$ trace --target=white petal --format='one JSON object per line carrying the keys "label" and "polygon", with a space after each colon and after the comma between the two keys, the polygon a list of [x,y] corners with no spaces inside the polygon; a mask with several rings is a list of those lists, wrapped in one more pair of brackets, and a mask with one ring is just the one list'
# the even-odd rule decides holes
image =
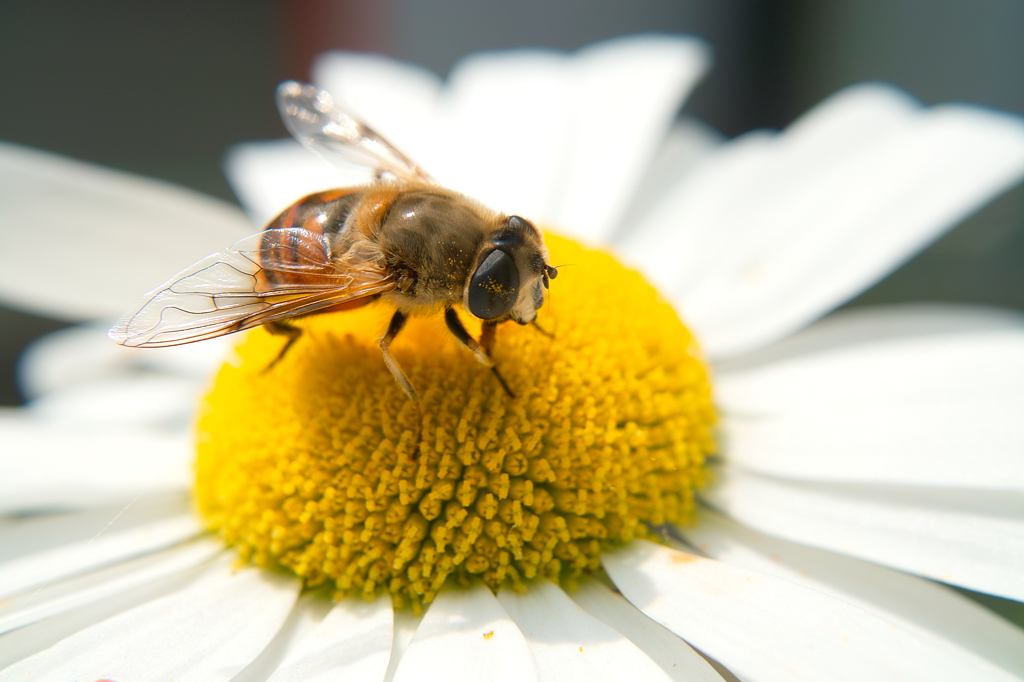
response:
{"label": "white petal", "polygon": [[487,587],[479,585],[467,590],[455,588],[441,591],[428,609],[409,647],[402,656],[395,675],[395,681],[422,680],[444,680],[474,682],[481,680],[495,680],[526,681],[536,679],[532,658],[523,635]]}
{"label": "white petal", "polygon": [[179,592],[135,608],[82,631],[0,673],[0,681],[30,677],[34,680],[105,679],[208,681],[229,679],[252,661],[273,637],[288,616],[300,589],[299,580],[256,568],[233,571],[226,562],[220,562],[198,583]]}
{"label": "white petal", "polygon": [[70,543],[87,541],[102,533],[132,528],[184,514],[192,509],[192,502],[184,492],[163,495],[143,496],[134,495],[128,498],[104,500],[102,504],[82,510],[70,511],[60,506],[48,506],[41,508],[30,508],[0,517],[0,562],[5,562],[13,558],[60,547]]}
{"label": "white petal", "polygon": [[626,679],[665,680],[669,679],[661,668],[630,641],[581,609],[557,586],[546,580],[537,580],[530,584],[525,594],[519,594],[505,588],[498,593],[498,600],[515,622],[526,639],[533,658],[539,680],[622,680]]}
{"label": "white petal", "polygon": [[[1024,126],[1018,118],[978,109],[949,106],[917,111],[907,109],[905,98],[879,86],[858,86],[835,96],[761,149],[745,141],[738,143],[751,148],[726,174],[710,160],[711,186],[726,195],[717,210],[706,213],[702,224],[689,224],[687,230],[719,232],[720,253],[701,249],[704,267],[698,280],[671,291],[687,321],[695,327],[710,357],[723,358],[761,346],[794,331],[865,288],[985,202],[1017,182],[1024,171]],[[691,180],[703,182],[699,168]]]}
{"label": "white petal", "polygon": [[587,578],[580,582],[578,590],[571,595],[572,599],[589,613],[628,638],[662,668],[671,679],[680,682],[721,682],[722,678],[707,661],[676,635],[641,613],[620,595],[616,594],[595,579]]}
{"label": "white petal", "polygon": [[288,617],[270,642],[255,659],[239,673],[231,678],[232,682],[266,682],[300,641],[304,641],[319,625],[331,607],[330,597],[324,589],[311,592],[305,592],[299,596]]}
{"label": "white petal", "polygon": [[1024,410],[1024,328],[1015,330],[939,335],[859,345],[766,365],[753,370],[720,373],[716,381],[716,401],[723,411],[723,454],[731,463],[774,476],[811,480],[1024,491],[1024,432],[1019,423]]}
{"label": "white petal", "polygon": [[560,169],[561,186],[555,225],[571,236],[596,244],[609,241],[624,216],[630,201],[685,98],[710,65],[710,51],[703,41],[691,37],[643,35],[619,38],[592,45],[577,53],[571,77],[570,127],[566,132],[570,140],[569,166]]}
{"label": "white petal", "polygon": [[722,409],[733,415],[752,418],[799,414],[822,404],[849,407],[874,403],[918,402],[933,398],[941,399],[991,397],[1012,399],[1024,394],[1024,319],[1018,329],[964,330],[922,336],[872,340],[809,353],[754,368],[733,370],[716,368],[716,401]]}
{"label": "white petal", "polygon": [[810,483],[772,479],[738,469],[718,469],[715,483],[700,494],[711,504],[743,524],[786,539],[850,555],[945,582],[1018,600],[1024,600],[1024,508],[1024,497],[1020,493]]}
{"label": "white petal", "polygon": [[[56,643],[97,623],[129,609],[165,596],[196,582],[210,568],[207,563],[196,567],[132,587],[126,587],[107,597],[51,616],[43,620],[24,626],[0,636],[0,670],[11,664],[50,647]],[[61,584],[74,585],[87,580],[87,576],[80,579],[68,581]]]}
{"label": "white petal", "polygon": [[29,403],[26,409],[31,416],[57,424],[74,425],[81,427],[145,428],[149,427],[179,430],[188,428],[194,416],[195,407],[208,387],[207,381],[186,377],[139,373],[70,386],[60,391],[48,393]]}
{"label": "white petal", "polygon": [[72,327],[48,334],[36,340],[22,353],[18,363],[18,382],[21,392],[30,400],[52,390],[109,376],[111,371],[124,356],[121,351],[139,350],[126,348],[111,341],[106,335],[106,325],[94,325],[86,324]]}
{"label": "white petal", "polygon": [[[772,191],[779,166],[788,164],[797,173],[803,166],[820,165],[824,159],[846,154],[877,136],[890,132],[908,119],[917,105],[906,93],[884,86],[872,85],[849,89],[827,100],[800,119],[782,136],[766,131],[754,131],[722,145],[690,174],[680,178],[674,191],[666,192],[647,220],[636,225],[624,237],[619,249],[637,264],[667,293],[678,296],[690,291],[696,284],[714,274],[716,267],[733,252],[735,243],[760,230],[759,216],[774,199]],[[796,140],[794,159],[788,161],[780,140],[793,140],[788,132],[803,132],[810,144]]]}
{"label": "white petal", "polygon": [[297,682],[344,679],[361,680],[383,680],[391,654],[394,622],[390,597],[382,595],[370,603],[358,598],[347,598],[336,604],[319,624],[305,636],[298,639],[282,665],[270,677],[268,682]]}
{"label": "white petal", "polygon": [[1024,431],[1018,423],[1024,412],[1024,395],[994,395],[990,397],[970,397],[879,403],[873,406],[828,404],[790,414],[758,418],[726,417],[721,425],[724,436],[723,454],[730,462],[764,474],[802,480],[1014,491],[1024,495]]}
{"label": "white petal", "polygon": [[[656,208],[663,208],[667,198],[675,198],[679,193],[679,187],[684,185],[683,180],[709,159],[724,142],[724,136],[699,119],[685,115],[675,122],[662,141],[657,154],[651,162],[634,192],[630,205],[617,230],[610,240],[620,254],[624,254],[623,246],[639,245],[640,262],[635,265],[649,275],[659,269],[646,262],[662,255],[665,245],[661,244],[648,248],[647,242],[658,227],[662,227],[664,233],[661,238],[671,238],[682,231],[675,213],[670,213],[664,223],[652,224]],[[678,253],[674,253],[666,274],[678,269]],[[641,225],[648,225],[646,230],[637,229]]]}
{"label": "white petal", "polygon": [[112,378],[139,371],[150,371],[199,380],[207,380],[227,356],[239,337],[222,337],[199,343],[162,348],[139,349],[122,346],[111,341],[106,334],[111,324],[87,324],[72,327],[48,334],[33,342],[22,354],[18,363],[19,388],[27,398],[32,399],[52,391],[87,382]]}
{"label": "white petal", "polygon": [[1019,676],[1024,676],[1024,632],[975,602],[940,584],[849,557],[795,544],[760,534],[707,510],[702,510],[699,523],[693,528],[677,529],[683,538],[705,554],[734,566],[771,574],[842,599],[910,629],[915,629],[943,639],[943,646],[960,646]]}
{"label": "white petal", "polygon": [[142,495],[187,490],[194,480],[191,468],[194,455],[190,436],[137,429],[86,427],[30,418],[18,410],[0,411],[0,441],[5,445],[0,452],[0,469],[5,473],[0,479],[0,513],[24,512],[29,510],[76,507],[109,503],[111,499],[132,499]]}
{"label": "white petal", "polygon": [[394,613],[394,634],[390,658],[385,676],[385,682],[392,682],[396,673],[397,668],[404,653],[408,648],[422,620],[422,616],[416,616],[411,609],[401,609]]}
{"label": "white petal", "polygon": [[441,93],[441,80],[437,75],[425,68],[378,55],[336,51],[322,54],[316,58],[311,69],[312,79],[317,86],[330,92],[338,104],[377,131],[417,164],[428,163],[422,155],[429,151],[429,137],[433,134],[436,123],[436,110]]}
{"label": "white petal", "polygon": [[1014,310],[946,303],[909,303],[840,310],[786,338],[752,352],[715,364],[716,373],[728,374],[758,370],[768,365],[800,359],[807,356],[840,351],[850,347],[940,336],[966,334],[986,334],[992,332],[1014,332],[1024,328],[1024,314]]}
{"label": "white petal", "polygon": [[102,532],[91,540],[73,543],[23,556],[0,564],[0,598],[10,596],[56,580],[64,579],[135,557],[141,556],[173,545],[193,537],[202,531],[201,525],[193,514],[183,514],[158,521],[119,531]]}
{"label": "white petal", "polygon": [[520,50],[505,52],[475,54],[464,59],[453,68],[438,110],[438,127],[429,140],[430,150],[422,161],[424,168],[442,184],[480,201],[491,208],[541,221],[552,214],[550,208],[563,178],[570,149],[566,134],[570,126],[570,82],[569,57],[552,51]]}
{"label": "white petal", "polygon": [[922,639],[903,628],[838,599],[773,576],[737,568],[644,541],[637,541],[603,556],[602,561],[616,586],[636,607],[732,670],[738,677],[749,682],[802,679],[856,680],[879,679],[935,680],[1013,679],[1005,672]]}
{"label": "white petal", "polygon": [[329,612],[332,605],[328,588],[302,592],[288,617],[272,640],[254,660],[236,676],[232,678],[232,682],[265,682],[298,647],[300,643],[306,641],[317,628]]}
{"label": "white petal", "polygon": [[210,559],[223,549],[222,543],[212,539],[204,538],[195,542],[182,544],[161,552],[126,562],[74,579],[43,587],[17,598],[5,600],[0,608],[0,633],[7,632],[44,619],[91,604],[165,577],[177,575]]}
{"label": "white petal", "polygon": [[0,143],[0,223],[3,227],[4,248],[0,252],[0,297],[9,304],[68,320],[118,316],[147,291],[174,272],[243,236],[250,227],[240,211],[227,203],[179,187],[5,143]]}
{"label": "white petal", "polygon": [[745,187],[759,178],[772,160],[775,149],[773,136],[765,131],[754,131],[723,144],[706,156],[651,208],[644,220],[628,229],[616,241],[617,250],[623,258],[641,270],[666,296],[673,297],[714,273],[710,270],[729,253],[729,246],[741,236],[742,230],[750,226],[728,219],[728,207],[736,202],[737,187]]}

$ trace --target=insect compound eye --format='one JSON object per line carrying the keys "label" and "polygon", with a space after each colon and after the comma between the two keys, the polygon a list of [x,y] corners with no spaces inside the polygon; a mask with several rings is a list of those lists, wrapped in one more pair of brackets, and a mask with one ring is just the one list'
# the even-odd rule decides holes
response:
{"label": "insect compound eye", "polygon": [[496,319],[511,310],[517,299],[520,281],[518,270],[512,258],[502,250],[496,248],[483,261],[475,272],[471,280],[468,297],[468,305],[471,313],[480,319]]}

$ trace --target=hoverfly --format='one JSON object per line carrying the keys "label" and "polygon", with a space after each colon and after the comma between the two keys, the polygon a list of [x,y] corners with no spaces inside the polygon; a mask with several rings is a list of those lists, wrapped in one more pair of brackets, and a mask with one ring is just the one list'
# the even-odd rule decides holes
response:
{"label": "hoverfly", "polygon": [[[417,392],[388,349],[410,316],[443,311],[449,331],[492,371],[508,394],[513,394],[490,358],[497,325],[510,319],[520,324],[533,324],[557,269],[551,266],[542,234],[529,220],[496,212],[456,192],[440,186],[380,135],[336,106],[328,93],[290,80],[277,87],[277,104],[285,124],[295,138],[327,160],[373,169],[376,179],[369,184],[319,192],[302,198],[274,218],[264,230],[194,264],[148,294],[110,329],[109,338],[129,347],[159,347],[191,343],[260,326],[287,339],[272,368],[302,334],[289,320],[308,315],[349,310],[380,299],[396,310],[379,342],[385,364],[408,397],[415,401]],[[456,305],[483,321],[481,339],[474,339],[461,323]]]}

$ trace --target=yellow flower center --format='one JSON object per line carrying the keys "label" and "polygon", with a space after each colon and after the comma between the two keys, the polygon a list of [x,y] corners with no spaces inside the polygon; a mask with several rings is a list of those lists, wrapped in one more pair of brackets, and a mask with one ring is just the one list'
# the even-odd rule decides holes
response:
{"label": "yellow flower center", "polygon": [[[649,534],[648,524],[687,521],[694,513],[693,490],[704,482],[704,459],[714,448],[711,430],[715,418],[708,376],[693,339],[672,309],[638,273],[627,269],[607,255],[548,234],[552,262],[572,265],[561,270],[538,321],[553,337],[510,323],[500,326],[493,356],[517,397],[510,399],[490,372],[452,338],[439,314],[412,320],[391,348],[419,393],[420,403],[409,402],[386,369],[377,342],[391,312],[382,305],[301,320],[304,333],[282,361],[266,372],[285,340],[257,330],[237,347],[238,359],[222,367],[204,404],[198,426],[197,499],[209,527],[258,565],[291,569],[309,585],[333,584],[340,594],[389,592],[397,605],[429,603],[445,582],[480,579],[492,589],[541,576],[571,584],[582,572],[599,569],[599,553],[616,544]],[[462,314],[471,332],[480,331]]]}

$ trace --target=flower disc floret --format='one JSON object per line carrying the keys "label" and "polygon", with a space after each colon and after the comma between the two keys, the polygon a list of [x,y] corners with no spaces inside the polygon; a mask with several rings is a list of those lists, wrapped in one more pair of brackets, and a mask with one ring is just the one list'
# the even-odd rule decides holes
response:
{"label": "flower disc floret", "polygon": [[[565,263],[538,320],[551,337],[534,327],[505,324],[499,328],[494,358],[517,397],[509,398],[490,372],[452,338],[439,315],[413,319],[391,348],[421,396],[418,404],[408,400],[385,367],[377,342],[391,312],[383,304],[298,321],[304,332],[284,358],[267,371],[285,340],[257,329],[237,347],[237,357],[222,368],[203,404],[198,425],[197,500],[208,525],[257,565],[288,568],[310,585],[332,584],[340,594],[389,592],[397,605],[428,603],[448,580],[465,583],[479,578],[492,589],[541,576],[571,584],[582,572],[598,570],[600,552],[630,539],[650,536],[649,524],[688,522],[694,511],[693,491],[704,481],[704,460],[712,451],[714,414],[708,377],[691,336],[671,308],[642,277],[606,254],[548,235],[553,263]],[[464,311],[460,314],[472,333],[480,332]]]}

